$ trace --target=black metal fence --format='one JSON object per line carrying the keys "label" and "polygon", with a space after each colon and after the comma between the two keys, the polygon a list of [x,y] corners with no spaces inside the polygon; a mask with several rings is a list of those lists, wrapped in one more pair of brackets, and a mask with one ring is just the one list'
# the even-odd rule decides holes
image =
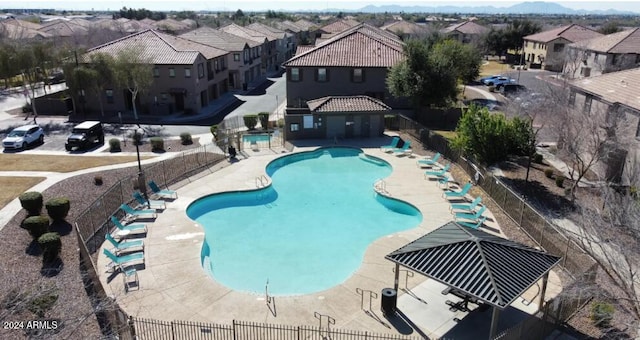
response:
{"label": "black metal fence", "polygon": [[132,330],[137,339],[143,340],[147,339],[160,340],[200,339],[223,340],[298,340],[302,339],[317,340],[403,340],[424,339],[421,337],[415,337],[400,335],[371,333],[373,332],[332,329],[327,327],[297,326],[237,321],[233,321],[231,325],[183,321],[163,321],[131,317]]}

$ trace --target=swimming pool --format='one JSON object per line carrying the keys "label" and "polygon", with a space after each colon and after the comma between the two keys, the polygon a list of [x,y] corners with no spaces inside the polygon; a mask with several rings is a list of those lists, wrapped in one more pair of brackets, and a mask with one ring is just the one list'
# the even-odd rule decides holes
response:
{"label": "swimming pool", "polygon": [[250,134],[246,135],[243,135],[243,142],[255,143],[258,142],[266,142],[270,140],[270,136],[267,134],[258,134],[252,135],[254,134]]}
{"label": "swimming pool", "polygon": [[322,291],[344,282],[360,267],[366,248],[375,240],[385,235],[416,227],[423,218],[416,208],[404,202],[376,194],[372,185],[377,179],[387,177],[393,170],[388,163],[380,159],[364,155],[359,148],[321,148],[314,151],[294,154],[276,159],[267,166],[266,171],[273,181],[271,186],[256,191],[228,192],[206,196],[195,201],[187,208],[187,215],[204,227],[205,236],[201,257],[203,267],[220,283],[235,290],[251,292],[263,292],[268,279],[270,293],[274,295],[297,295]]}

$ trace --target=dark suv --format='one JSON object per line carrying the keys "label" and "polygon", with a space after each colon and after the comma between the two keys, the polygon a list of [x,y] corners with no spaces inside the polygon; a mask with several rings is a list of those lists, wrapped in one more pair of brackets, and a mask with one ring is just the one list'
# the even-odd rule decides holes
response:
{"label": "dark suv", "polygon": [[65,148],[68,152],[75,148],[80,149],[85,149],[92,146],[97,143],[104,144],[104,133],[101,122],[97,121],[85,121],[75,126],[72,131],[65,144]]}

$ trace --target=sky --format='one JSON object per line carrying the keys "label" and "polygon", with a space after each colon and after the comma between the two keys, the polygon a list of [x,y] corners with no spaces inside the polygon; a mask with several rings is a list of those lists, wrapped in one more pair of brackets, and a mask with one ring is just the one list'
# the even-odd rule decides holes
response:
{"label": "sky", "polygon": [[[0,8],[41,8],[67,10],[117,10],[123,7],[134,8],[144,8],[155,11],[208,10],[214,11],[221,10],[234,11],[239,8],[244,11],[279,10],[283,9],[292,11],[305,10],[321,10],[329,8],[348,9],[358,9],[370,5],[398,5],[409,6],[413,5],[434,6],[452,5],[457,6],[481,6],[490,5],[496,7],[507,7],[524,1],[514,1],[502,0],[488,1],[450,0],[446,1],[402,0],[352,0],[348,1],[328,0],[323,1],[311,0],[292,1],[288,0],[277,1],[271,0],[135,0],[111,0],[95,2],[84,0],[41,0],[37,1],[25,0],[18,1],[12,0],[1,0]],[[552,1],[567,7],[575,9],[596,10],[614,9],[640,12],[640,1],[577,1],[565,0],[563,1]]]}

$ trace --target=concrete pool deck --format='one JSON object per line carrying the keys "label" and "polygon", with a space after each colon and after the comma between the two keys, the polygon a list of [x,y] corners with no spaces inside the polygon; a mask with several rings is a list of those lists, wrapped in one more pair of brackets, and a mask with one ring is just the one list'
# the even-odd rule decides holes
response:
{"label": "concrete pool deck", "polygon": [[[256,188],[256,179],[264,174],[267,163],[282,155],[265,151],[208,173],[178,189],[178,198],[168,203],[166,209],[158,214],[157,219],[147,221],[148,231],[145,238],[145,265],[137,271],[139,276],[139,287],[125,293],[121,274],[101,272],[100,278],[106,290],[114,296],[123,310],[132,316],[165,320],[181,320],[228,324],[235,320],[288,325],[319,325],[314,313],[331,316],[335,321],[334,328],[382,333],[406,334],[414,328],[412,336],[471,338],[477,338],[483,328],[489,329],[491,309],[481,313],[455,312],[450,312],[445,300],[459,301],[456,297],[440,294],[446,286],[417,274],[407,280],[401,275],[400,288],[397,307],[409,321],[399,325],[384,318],[380,309],[380,291],[386,287],[394,287],[394,264],[384,258],[384,256],[453,219],[448,202],[442,196],[443,191],[435,181],[425,179],[422,170],[416,166],[416,157],[399,157],[381,152],[378,147],[361,147],[366,153],[387,160],[393,167],[393,172],[385,181],[387,194],[412,204],[423,213],[423,221],[415,228],[385,236],[372,243],[366,251],[361,267],[345,282],[327,290],[313,294],[285,297],[276,296],[268,306],[263,292],[255,294],[234,291],[218,283],[204,271],[200,263],[201,247],[204,237],[203,229],[186,215],[186,207],[196,199],[209,194],[233,190],[251,190]],[[534,302],[525,304],[519,298],[510,311],[501,313],[499,331],[514,326],[518,319],[537,310],[537,288],[535,284],[522,298]],[[561,289],[558,277],[552,271],[545,299],[555,296]],[[481,230],[503,236],[492,214],[488,213],[489,218]],[[367,296],[363,307],[360,291],[373,291],[379,296],[372,301],[370,312]],[[100,251],[97,268],[104,269],[108,262]],[[314,149],[318,146],[308,147],[296,147],[295,152]],[[375,145],[389,144],[387,139],[379,139]]]}

